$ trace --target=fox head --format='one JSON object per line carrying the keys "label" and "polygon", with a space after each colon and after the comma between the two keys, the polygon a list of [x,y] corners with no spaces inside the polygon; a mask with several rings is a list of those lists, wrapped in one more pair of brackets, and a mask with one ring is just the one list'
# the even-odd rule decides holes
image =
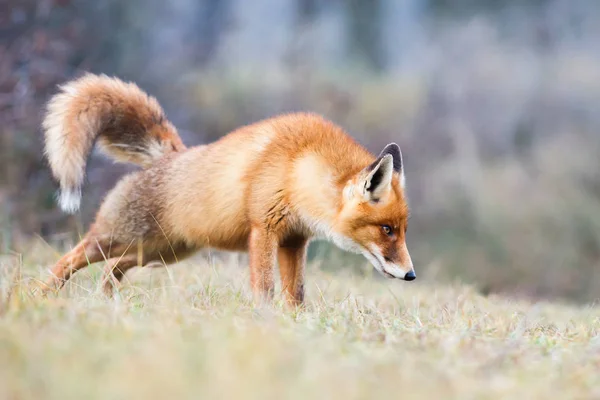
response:
{"label": "fox head", "polygon": [[347,181],[343,190],[342,207],[336,229],[338,245],[349,250],[363,254],[371,263],[377,271],[386,277],[403,279],[408,281],[416,279],[411,258],[405,243],[409,211],[404,191],[405,182],[401,151],[397,144],[391,142],[379,155],[375,161],[356,174]]}

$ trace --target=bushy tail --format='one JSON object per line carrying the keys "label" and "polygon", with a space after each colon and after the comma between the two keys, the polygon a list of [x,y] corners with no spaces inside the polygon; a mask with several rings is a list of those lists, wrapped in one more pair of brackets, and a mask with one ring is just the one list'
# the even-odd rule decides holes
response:
{"label": "bushy tail", "polygon": [[60,183],[59,205],[65,212],[73,213],[79,209],[82,186],[88,157],[95,143],[106,153],[117,161],[133,163],[146,167],[169,152],[185,150],[185,148],[175,128],[166,118],[163,110],[155,98],[148,95],[133,83],[126,83],[116,78],[100,75],[87,75],[60,86],[60,92],[50,99],[42,125],[45,132],[45,150],[53,175]]}

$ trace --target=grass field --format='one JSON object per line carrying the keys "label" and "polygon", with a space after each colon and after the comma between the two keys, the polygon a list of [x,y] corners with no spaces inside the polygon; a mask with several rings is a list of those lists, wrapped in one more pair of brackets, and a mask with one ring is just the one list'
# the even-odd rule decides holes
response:
{"label": "grass field", "polygon": [[288,312],[279,304],[256,309],[250,301],[246,262],[199,258],[168,269],[133,270],[118,295],[111,301],[102,296],[98,283],[100,267],[83,270],[59,295],[44,299],[29,298],[24,289],[31,279],[45,274],[40,259],[54,260],[53,256],[37,253],[28,258],[4,257],[0,271],[2,298],[0,305],[0,399],[151,399],[222,398],[291,399],[469,398],[600,398],[600,308],[534,303],[498,297],[484,297],[465,285],[439,286],[422,278],[410,283],[324,272],[313,264],[307,271],[307,309],[301,312]]}

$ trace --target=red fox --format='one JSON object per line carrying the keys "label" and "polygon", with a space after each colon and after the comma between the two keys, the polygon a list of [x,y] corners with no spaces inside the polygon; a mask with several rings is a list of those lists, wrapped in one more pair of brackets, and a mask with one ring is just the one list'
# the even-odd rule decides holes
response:
{"label": "red fox", "polygon": [[251,289],[256,300],[271,300],[274,293],[273,269],[278,260],[283,294],[290,305],[301,305],[304,300],[304,272],[308,243],[313,238],[326,238],[345,250],[363,254],[384,277],[413,281],[416,277],[405,241],[409,211],[405,193],[405,182],[401,151],[397,144],[391,143],[376,157],[346,134],[342,128],[316,114],[300,113],[281,115],[242,127],[207,145],[186,148],[157,101],[134,84],[104,75],[87,74],[60,87],[60,92],[50,99],[42,125],[45,133],[45,151],[54,177],[60,184],[59,204],[64,211],[72,213],[78,210],[87,159],[94,145],[118,161],[138,164],[143,168],[123,177],[105,198],[91,227],[80,243],[57,262],[47,283],[47,289],[58,290],[73,273],[93,263],[106,260],[105,289],[109,294],[128,269],[138,266],[173,263],[204,247],[249,253]]}

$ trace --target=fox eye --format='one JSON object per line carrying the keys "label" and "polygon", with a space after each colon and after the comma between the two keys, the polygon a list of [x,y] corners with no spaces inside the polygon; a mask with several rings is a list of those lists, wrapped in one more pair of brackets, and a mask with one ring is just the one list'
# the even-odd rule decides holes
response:
{"label": "fox eye", "polygon": [[381,227],[383,231],[386,235],[391,236],[393,235],[393,231],[391,227],[388,225],[382,225]]}

